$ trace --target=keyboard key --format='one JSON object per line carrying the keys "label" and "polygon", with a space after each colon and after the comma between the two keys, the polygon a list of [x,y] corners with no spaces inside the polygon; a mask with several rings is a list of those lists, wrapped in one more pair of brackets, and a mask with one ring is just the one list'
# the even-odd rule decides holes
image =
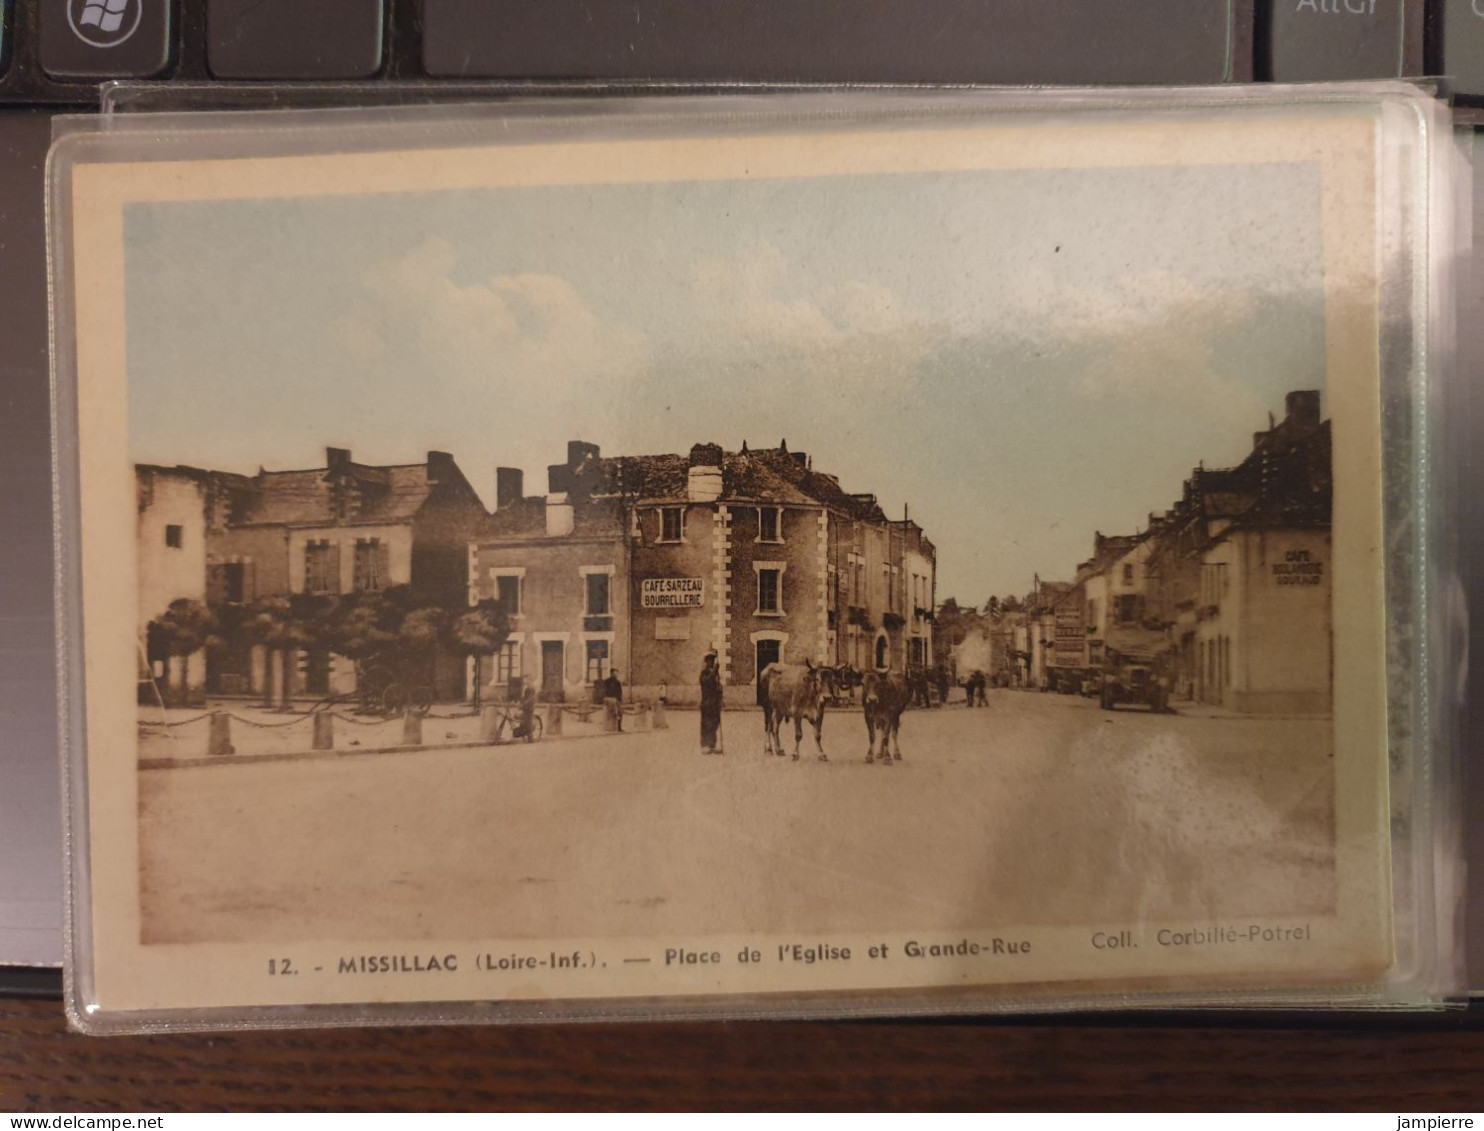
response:
{"label": "keyboard key", "polygon": [[207,0],[208,67],[216,77],[238,79],[346,79],[371,77],[380,70],[383,51],[383,0]]}
{"label": "keyboard key", "polygon": [[1093,84],[1216,83],[1232,76],[1233,0],[746,0],[424,0],[424,66],[439,77],[645,79],[767,81],[914,81]]}
{"label": "keyboard key", "polygon": [[1459,95],[1484,96],[1484,0],[1445,0],[1441,16],[1440,71],[1454,80],[1453,91]]}
{"label": "keyboard key", "polygon": [[144,78],[158,75],[168,65],[170,54],[170,0],[40,0],[40,17],[38,55],[43,71],[55,78]]}
{"label": "keyboard key", "polygon": [[1296,82],[1400,77],[1404,72],[1404,0],[1268,0],[1272,5],[1270,28],[1271,79],[1280,82]]}

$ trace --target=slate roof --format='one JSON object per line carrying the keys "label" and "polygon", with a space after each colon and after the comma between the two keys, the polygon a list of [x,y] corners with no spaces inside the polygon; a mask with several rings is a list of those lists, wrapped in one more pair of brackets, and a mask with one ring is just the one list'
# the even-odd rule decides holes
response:
{"label": "slate roof", "polygon": [[[812,470],[802,456],[783,447],[723,453],[723,500],[803,505],[823,504],[862,519],[886,520],[873,498],[869,502],[844,490],[834,476]],[[606,489],[594,490],[594,494],[618,493],[632,500],[659,501],[670,500],[683,501],[687,495],[690,460],[688,455],[666,454],[624,457],[606,457],[589,462]],[[579,475],[586,477],[587,471],[579,467]]]}
{"label": "slate roof", "polygon": [[[554,477],[569,484],[569,493],[575,502],[574,532],[578,534],[622,534],[625,504],[680,502],[687,501],[691,456],[670,453],[632,456],[585,456],[573,466],[557,465],[551,469]],[[775,503],[781,505],[827,506],[860,520],[888,522],[873,496],[856,497],[844,490],[833,476],[812,470],[803,456],[781,447],[722,453],[722,502]],[[529,496],[498,510],[485,525],[487,536],[512,537],[537,535],[545,530],[544,496]]]}
{"label": "slate roof", "polygon": [[[253,485],[234,521],[234,525],[286,525],[301,526],[337,524],[331,478],[326,468],[277,472],[263,471],[253,478]],[[351,521],[359,523],[397,523],[411,520],[431,495],[434,484],[430,482],[426,463],[369,469],[382,475],[357,476],[360,488],[360,505]]]}

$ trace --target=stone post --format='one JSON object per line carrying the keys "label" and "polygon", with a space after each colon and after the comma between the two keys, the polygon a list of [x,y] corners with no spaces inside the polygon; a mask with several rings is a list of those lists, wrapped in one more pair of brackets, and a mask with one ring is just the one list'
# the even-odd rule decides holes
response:
{"label": "stone post", "polygon": [[313,718],[313,727],[312,750],[329,750],[334,748],[334,716],[327,711],[316,712]]}
{"label": "stone post", "polygon": [[416,711],[409,709],[404,714],[402,745],[407,746],[422,746],[422,715]]}
{"label": "stone post", "polygon": [[501,708],[494,706],[486,706],[481,711],[479,736],[481,743],[496,744],[500,739],[500,731],[503,720]]}
{"label": "stone post", "polygon": [[219,711],[212,711],[209,717],[209,730],[207,756],[230,755],[235,752],[231,739],[229,714]]}
{"label": "stone post", "polygon": [[560,737],[562,733],[563,709],[560,704],[554,703],[549,706],[545,729],[545,734],[549,737]]}
{"label": "stone post", "polygon": [[665,705],[662,700],[656,700],[653,705],[652,712],[652,721],[651,725],[652,729],[657,730],[668,729]]}

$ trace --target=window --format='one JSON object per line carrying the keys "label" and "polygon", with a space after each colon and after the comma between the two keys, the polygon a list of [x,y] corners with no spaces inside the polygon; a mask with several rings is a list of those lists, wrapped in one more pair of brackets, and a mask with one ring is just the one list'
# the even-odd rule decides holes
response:
{"label": "window", "polygon": [[1126,585],[1132,585],[1134,582],[1134,565],[1131,563],[1125,563],[1123,567],[1123,583]]}
{"label": "window", "polygon": [[1129,623],[1136,622],[1142,619],[1142,602],[1139,595],[1121,595],[1115,598],[1115,618],[1120,623]]}
{"label": "window", "polygon": [[387,570],[387,558],[389,547],[382,544],[379,539],[358,539],[355,546],[353,589],[357,592],[373,592],[382,590],[388,585]]}
{"label": "window", "polygon": [[781,613],[781,569],[759,569],[758,574],[758,612],[763,613]]}
{"label": "window", "polygon": [[676,507],[669,507],[660,509],[661,521],[661,528],[660,541],[669,542],[678,542],[683,540],[684,532],[684,508]]}
{"label": "window", "polygon": [[313,594],[325,594],[338,592],[338,547],[325,540],[306,542],[305,551],[305,592]]}
{"label": "window", "polygon": [[776,543],[782,541],[781,528],[781,508],[771,507],[759,508],[759,541]]}
{"label": "window", "polygon": [[165,543],[168,548],[183,548],[183,525],[170,524],[165,527]]}
{"label": "window", "polygon": [[606,678],[609,672],[609,643],[605,640],[587,640],[585,646],[586,660],[585,679],[590,684]]}
{"label": "window", "polygon": [[225,563],[223,570],[224,600],[229,603],[239,604],[245,601],[245,580],[246,568],[243,562]]}
{"label": "window", "polygon": [[609,589],[610,577],[605,573],[588,573],[586,579],[587,616],[609,616]]}
{"label": "window", "polygon": [[518,650],[519,646],[517,642],[512,640],[507,640],[496,654],[495,681],[496,685],[508,685],[512,679],[518,675],[520,670]]}
{"label": "window", "polygon": [[510,574],[503,574],[496,577],[496,597],[503,606],[508,616],[516,616],[521,614],[521,579],[518,575]]}

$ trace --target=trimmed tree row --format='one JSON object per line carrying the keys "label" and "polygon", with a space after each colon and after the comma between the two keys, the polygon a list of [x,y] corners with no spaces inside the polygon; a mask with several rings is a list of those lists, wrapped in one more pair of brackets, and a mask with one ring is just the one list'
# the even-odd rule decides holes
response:
{"label": "trimmed tree row", "polygon": [[153,649],[163,649],[168,656],[161,696],[168,702],[184,702],[188,697],[188,658],[204,649],[208,654],[254,646],[265,648],[268,658],[264,688],[264,705],[286,704],[293,653],[301,651],[328,651],[354,662],[359,684],[370,666],[410,682],[429,669],[439,648],[475,661],[475,700],[483,682],[483,658],[501,649],[510,632],[507,612],[499,602],[488,598],[461,612],[416,603],[409,586],[401,585],[378,591],[337,596],[302,594],[261,597],[247,604],[211,606],[192,599],[177,599],[148,628]]}

